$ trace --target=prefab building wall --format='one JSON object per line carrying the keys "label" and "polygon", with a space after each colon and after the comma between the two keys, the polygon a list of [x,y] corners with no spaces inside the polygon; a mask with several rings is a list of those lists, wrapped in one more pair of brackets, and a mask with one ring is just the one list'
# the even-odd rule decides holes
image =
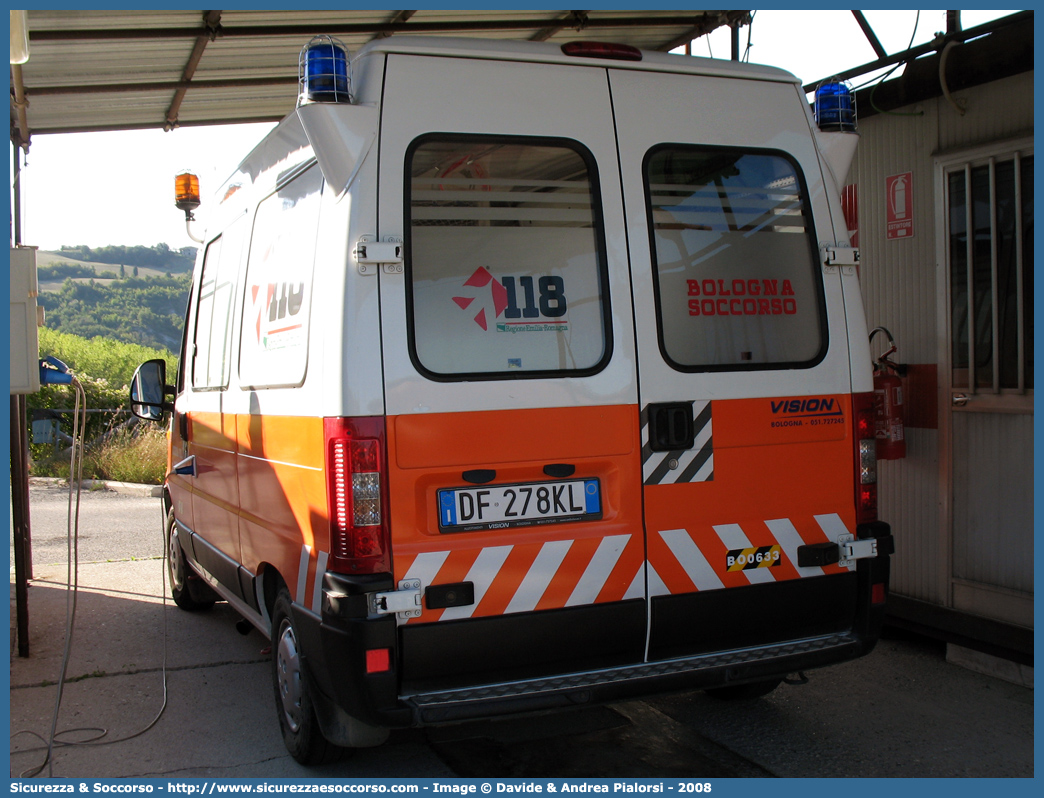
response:
{"label": "prefab building wall", "polygon": [[[907,365],[904,383],[906,458],[879,462],[879,515],[893,525],[897,547],[892,578],[895,613],[952,625],[956,616],[965,617],[963,628],[976,627],[975,619],[990,619],[1011,630],[1031,632],[1033,585],[1033,349],[1033,217],[1033,72],[1026,72],[860,119],[860,144],[847,180],[850,228],[861,253],[860,274],[869,327],[887,327],[899,349],[892,359]],[[873,338],[874,357],[887,349],[884,333]],[[950,615],[923,611],[931,608],[952,611]],[[870,98],[865,91],[858,97],[864,107]]]}

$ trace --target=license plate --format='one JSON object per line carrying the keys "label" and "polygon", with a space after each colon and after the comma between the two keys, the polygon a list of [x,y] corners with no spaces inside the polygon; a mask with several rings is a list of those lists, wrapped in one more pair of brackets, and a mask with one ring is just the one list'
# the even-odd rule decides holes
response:
{"label": "license plate", "polygon": [[599,480],[595,479],[517,484],[438,490],[441,531],[469,531],[601,519],[602,511]]}

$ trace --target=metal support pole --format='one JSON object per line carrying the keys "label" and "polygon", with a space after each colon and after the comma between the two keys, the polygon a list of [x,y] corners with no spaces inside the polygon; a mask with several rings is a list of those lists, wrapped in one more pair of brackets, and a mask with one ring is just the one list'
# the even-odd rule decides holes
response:
{"label": "metal support pole", "polygon": [[970,394],[975,394],[977,390],[976,359],[976,332],[974,254],[975,231],[973,210],[974,206],[971,165],[966,163],[965,168],[966,204],[965,210],[966,238],[966,256],[967,260],[966,269],[968,310],[967,314],[968,334],[968,386]]}
{"label": "metal support pole", "polygon": [[731,60],[739,62],[740,58],[740,47],[739,26],[739,22],[730,23],[731,43]]}
{"label": "metal support pole", "polygon": [[26,401],[24,395],[14,395],[10,397],[11,415],[11,495],[15,576],[18,653],[20,657],[29,657],[28,581],[32,576],[28,496],[28,438],[26,426]]}
{"label": "metal support pole", "polygon": [[[14,553],[17,636],[19,657],[29,657],[28,580],[32,578],[31,541],[28,499],[28,435],[26,421],[26,400],[24,395],[11,395],[10,400],[10,444],[12,531]],[[21,245],[20,150],[15,146],[13,169],[14,184],[12,214],[12,244]]]}
{"label": "metal support pole", "polygon": [[875,53],[879,59],[887,57],[887,52],[883,47],[862,12],[858,10],[853,10],[852,13]]}
{"label": "metal support pole", "polygon": [[11,212],[11,239],[12,245],[17,245],[21,243],[21,201],[20,180],[21,176],[20,161],[20,147],[13,147],[13,157],[12,171],[13,181],[13,200]]}

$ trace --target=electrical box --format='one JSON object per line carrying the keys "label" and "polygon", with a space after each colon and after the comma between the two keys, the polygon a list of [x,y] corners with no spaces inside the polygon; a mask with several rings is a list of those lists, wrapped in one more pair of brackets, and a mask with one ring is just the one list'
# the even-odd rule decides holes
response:
{"label": "electrical box", "polygon": [[10,249],[10,394],[24,394],[36,392],[40,389],[38,328],[39,320],[37,300],[38,290],[36,256],[36,247],[18,247]]}

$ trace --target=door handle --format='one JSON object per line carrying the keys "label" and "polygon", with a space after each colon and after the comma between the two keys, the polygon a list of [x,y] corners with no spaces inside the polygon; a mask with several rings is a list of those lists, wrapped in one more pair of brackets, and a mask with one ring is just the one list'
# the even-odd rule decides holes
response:
{"label": "door handle", "polygon": [[191,455],[173,466],[172,473],[179,475],[192,476],[192,477],[196,476],[195,459],[195,455]]}
{"label": "door handle", "polygon": [[648,410],[650,449],[655,452],[663,452],[692,449],[695,442],[695,431],[693,413],[693,401],[650,404]]}
{"label": "door handle", "polygon": [[962,393],[957,393],[952,395],[952,405],[955,407],[963,407],[968,404],[969,398],[966,394]]}

